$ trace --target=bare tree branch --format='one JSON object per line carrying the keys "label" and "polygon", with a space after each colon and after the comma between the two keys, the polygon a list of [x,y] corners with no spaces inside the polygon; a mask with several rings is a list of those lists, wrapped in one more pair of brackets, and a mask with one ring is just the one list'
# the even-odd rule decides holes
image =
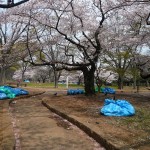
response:
{"label": "bare tree branch", "polygon": [[8,4],[0,4],[0,8],[9,8],[17,6],[22,4],[30,0],[23,0],[19,2],[15,3],[14,4],[14,0],[10,1],[8,1]]}
{"label": "bare tree branch", "polygon": [[150,25],[150,13],[149,13],[147,18],[146,21],[147,25]]}

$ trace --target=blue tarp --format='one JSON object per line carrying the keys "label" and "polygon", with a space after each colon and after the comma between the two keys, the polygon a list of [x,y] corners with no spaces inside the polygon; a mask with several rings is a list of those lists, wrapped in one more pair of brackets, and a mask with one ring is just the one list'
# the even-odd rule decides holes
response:
{"label": "blue tarp", "polygon": [[15,94],[11,91],[11,87],[7,86],[0,86],[0,95],[2,93],[6,94],[6,97],[3,99],[10,98],[14,98],[15,96]]}
{"label": "blue tarp", "polygon": [[103,92],[101,93],[108,94],[115,94],[115,90],[112,88],[106,87],[101,90]]}
{"label": "blue tarp", "polygon": [[0,99],[15,98],[16,96],[23,95],[28,95],[29,93],[29,92],[23,89],[19,88],[12,88],[8,86],[0,86]]}
{"label": "blue tarp", "polygon": [[12,88],[12,90],[11,90],[16,96],[23,95],[28,95],[29,93],[29,92],[23,89],[19,88]]}
{"label": "blue tarp", "polygon": [[84,90],[80,89],[71,89],[67,90],[67,95],[73,95],[80,94],[84,94]]}
{"label": "blue tarp", "polygon": [[117,100],[117,101],[110,99],[105,99],[104,105],[100,111],[103,115],[108,116],[130,116],[135,115],[135,110],[134,108],[128,101],[124,100]]}
{"label": "blue tarp", "polygon": [[31,81],[27,80],[24,80],[24,82],[29,83]]}
{"label": "blue tarp", "polygon": [[[103,93],[103,91],[105,88],[104,87],[100,87],[100,92]],[[99,90],[97,86],[95,89],[95,92],[98,92]]]}
{"label": "blue tarp", "polygon": [[8,98],[6,94],[4,93],[0,93],[0,100],[5,99],[7,99]]}

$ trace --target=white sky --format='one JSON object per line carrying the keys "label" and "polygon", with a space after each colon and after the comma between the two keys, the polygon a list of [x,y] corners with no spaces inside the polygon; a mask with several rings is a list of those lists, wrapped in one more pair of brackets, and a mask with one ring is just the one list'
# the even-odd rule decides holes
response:
{"label": "white sky", "polygon": [[[3,4],[7,4],[7,0],[0,0],[0,3]],[[14,0],[14,4],[15,3],[19,1],[22,1],[20,0]]]}

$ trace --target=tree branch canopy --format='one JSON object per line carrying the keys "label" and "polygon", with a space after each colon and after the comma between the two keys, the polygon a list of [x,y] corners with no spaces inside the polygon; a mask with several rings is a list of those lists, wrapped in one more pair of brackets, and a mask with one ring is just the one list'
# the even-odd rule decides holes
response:
{"label": "tree branch canopy", "polygon": [[147,18],[146,21],[147,25],[150,25],[150,13],[149,13]]}
{"label": "tree branch canopy", "polygon": [[0,4],[0,8],[9,8],[17,6],[22,4],[28,1],[30,0],[23,0],[16,3],[14,3],[14,0],[10,0],[12,1],[8,0],[8,3],[6,4]]}

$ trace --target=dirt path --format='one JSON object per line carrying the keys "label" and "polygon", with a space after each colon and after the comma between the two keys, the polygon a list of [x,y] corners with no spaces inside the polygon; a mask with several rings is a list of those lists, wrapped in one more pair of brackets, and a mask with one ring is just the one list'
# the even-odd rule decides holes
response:
{"label": "dirt path", "polygon": [[10,105],[10,110],[13,122],[13,125],[16,142],[16,150],[21,150],[19,149],[26,150],[59,150],[81,150],[79,149],[86,150],[105,150],[100,145],[91,139],[84,133],[81,131],[76,127],[72,125],[65,120],[62,119],[58,116],[54,114],[44,107],[41,103],[41,97],[39,96],[34,96],[34,97],[26,99],[18,100]]}
{"label": "dirt path", "polygon": [[[43,95],[35,96],[28,98],[17,97],[16,103],[12,104],[10,108],[8,104],[9,102],[8,100],[0,101],[0,150],[12,150],[15,144],[15,150],[51,150],[94,150],[100,150],[104,149],[102,147],[87,136],[80,130],[66,121],[51,112],[45,107],[41,103],[42,100],[57,110],[66,114],[74,118],[84,124],[104,138],[117,147],[123,147],[127,145],[139,143],[140,140],[144,141],[138,146],[137,150],[149,150],[150,145],[147,143],[149,136],[149,124],[147,124],[149,118],[148,116],[140,118],[141,114],[148,114],[150,109],[149,101],[149,97],[138,96],[134,94],[130,95],[122,93],[116,96],[118,98],[123,98],[129,100],[136,108],[138,114],[131,118],[121,118],[105,117],[99,114],[99,110],[102,106],[105,98],[103,94],[95,97],[86,97],[83,95],[67,96],[65,90],[63,91],[50,90],[50,89],[45,90],[38,88],[40,89],[27,89],[30,91],[30,95],[46,91]],[[142,128],[139,128],[141,124],[137,125],[139,119],[139,122],[143,122],[145,126],[142,124]],[[57,97],[55,94],[57,91]],[[125,122],[127,124],[122,124]]]}
{"label": "dirt path", "polygon": [[12,150],[14,146],[15,141],[14,136],[12,125],[11,119],[9,113],[9,101],[1,101],[0,99],[0,150]]}

